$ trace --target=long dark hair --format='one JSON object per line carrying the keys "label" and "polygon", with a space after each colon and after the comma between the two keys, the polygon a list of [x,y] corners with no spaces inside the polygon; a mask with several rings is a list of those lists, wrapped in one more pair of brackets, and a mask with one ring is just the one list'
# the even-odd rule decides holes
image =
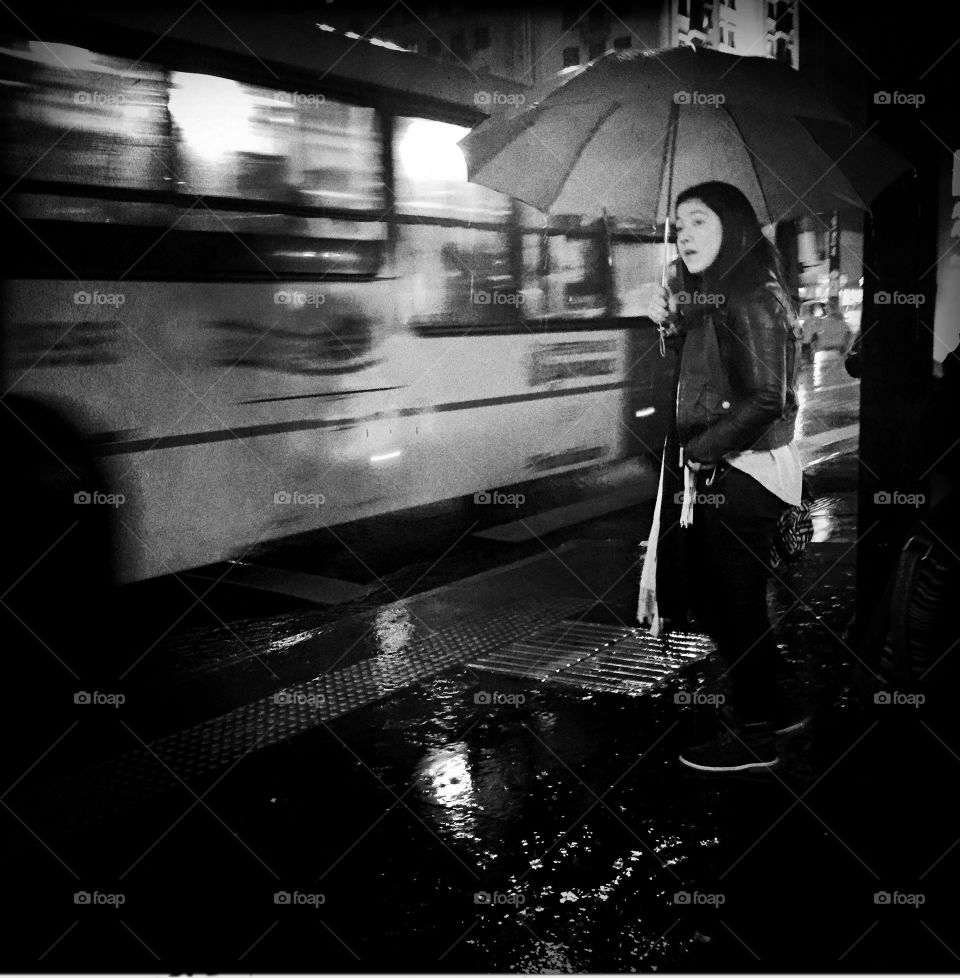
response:
{"label": "long dark hair", "polygon": [[764,235],[753,208],[746,196],[737,188],[725,182],[710,181],[687,188],[677,196],[677,206],[692,199],[700,200],[719,216],[722,227],[722,239],[719,253],[711,266],[698,275],[687,271],[682,261],[677,261],[681,285],[685,292],[722,295],[725,302],[733,294],[740,294],[762,286],[773,277],[789,295],[785,282],[781,258],[777,249]]}

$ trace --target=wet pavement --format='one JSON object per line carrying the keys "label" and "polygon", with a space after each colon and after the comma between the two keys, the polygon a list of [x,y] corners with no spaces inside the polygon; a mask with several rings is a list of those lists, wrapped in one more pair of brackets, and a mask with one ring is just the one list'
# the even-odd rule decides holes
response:
{"label": "wet pavement", "polygon": [[914,711],[861,708],[846,689],[857,651],[851,644],[856,542],[856,457],[827,449],[816,467],[816,535],[801,564],[770,585],[769,600],[780,648],[814,717],[809,729],[781,740],[781,767],[761,775],[713,778],[690,774],[675,759],[682,746],[720,729],[721,718],[703,696],[725,690],[720,665],[710,656],[652,693],[638,697],[573,689],[486,673],[467,667],[479,654],[562,618],[595,617],[599,599],[609,615],[628,615],[636,598],[637,546],[649,526],[651,502],[570,529],[511,565],[495,564],[479,575],[455,577],[390,603],[377,596],[333,611],[299,607],[173,634],[145,659],[139,698],[119,707],[76,708],[3,798],[7,819],[3,854],[9,907],[5,956],[10,970],[462,971],[534,973],[688,971],[955,971],[960,960],[952,888],[959,853],[952,789],[960,762],[952,729]]}

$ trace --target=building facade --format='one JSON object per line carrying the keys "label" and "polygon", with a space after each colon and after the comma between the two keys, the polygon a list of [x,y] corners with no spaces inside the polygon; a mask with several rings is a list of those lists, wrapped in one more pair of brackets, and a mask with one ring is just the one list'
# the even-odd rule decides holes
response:
{"label": "building facade", "polygon": [[373,35],[417,53],[444,61],[456,61],[479,73],[490,72],[532,86],[563,70],[588,62],[610,50],[636,48],[644,50],[690,44],[743,55],[772,57],[799,67],[798,18],[796,2],[752,0],[589,0],[549,7],[494,5],[475,6],[456,0],[429,2],[414,0],[395,4],[386,13],[353,9],[333,2],[320,15],[333,27],[364,36]]}

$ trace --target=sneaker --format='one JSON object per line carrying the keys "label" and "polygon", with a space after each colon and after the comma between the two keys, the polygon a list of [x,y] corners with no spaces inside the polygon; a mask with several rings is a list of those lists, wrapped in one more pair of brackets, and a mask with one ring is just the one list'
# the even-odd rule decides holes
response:
{"label": "sneaker", "polygon": [[[799,698],[789,695],[776,699],[771,720],[772,733],[776,735],[783,735],[795,732],[807,726],[811,718],[810,712]],[[724,722],[736,726],[735,716],[729,704],[722,711]]]}
{"label": "sneaker", "polygon": [[805,727],[809,722],[811,718],[810,712],[802,701],[797,697],[788,694],[779,698],[775,703],[772,721],[773,734],[783,735],[797,731]]}
{"label": "sneaker", "polygon": [[680,762],[693,769],[706,772],[732,772],[777,767],[779,760],[771,724],[767,722],[742,724],[738,730],[729,727],[714,740],[684,750],[679,756]]}

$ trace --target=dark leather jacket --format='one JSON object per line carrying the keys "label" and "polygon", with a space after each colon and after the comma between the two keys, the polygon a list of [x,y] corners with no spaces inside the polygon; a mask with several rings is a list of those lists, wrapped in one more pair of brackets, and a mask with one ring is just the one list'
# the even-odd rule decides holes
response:
{"label": "dark leather jacket", "polygon": [[700,308],[682,315],[670,347],[680,349],[681,361],[677,394],[677,427],[685,458],[709,465],[716,464],[725,454],[750,449],[773,449],[793,440],[797,409],[796,389],[799,338],[791,303],[781,287],[773,279],[765,286],[730,298],[726,305]]}

